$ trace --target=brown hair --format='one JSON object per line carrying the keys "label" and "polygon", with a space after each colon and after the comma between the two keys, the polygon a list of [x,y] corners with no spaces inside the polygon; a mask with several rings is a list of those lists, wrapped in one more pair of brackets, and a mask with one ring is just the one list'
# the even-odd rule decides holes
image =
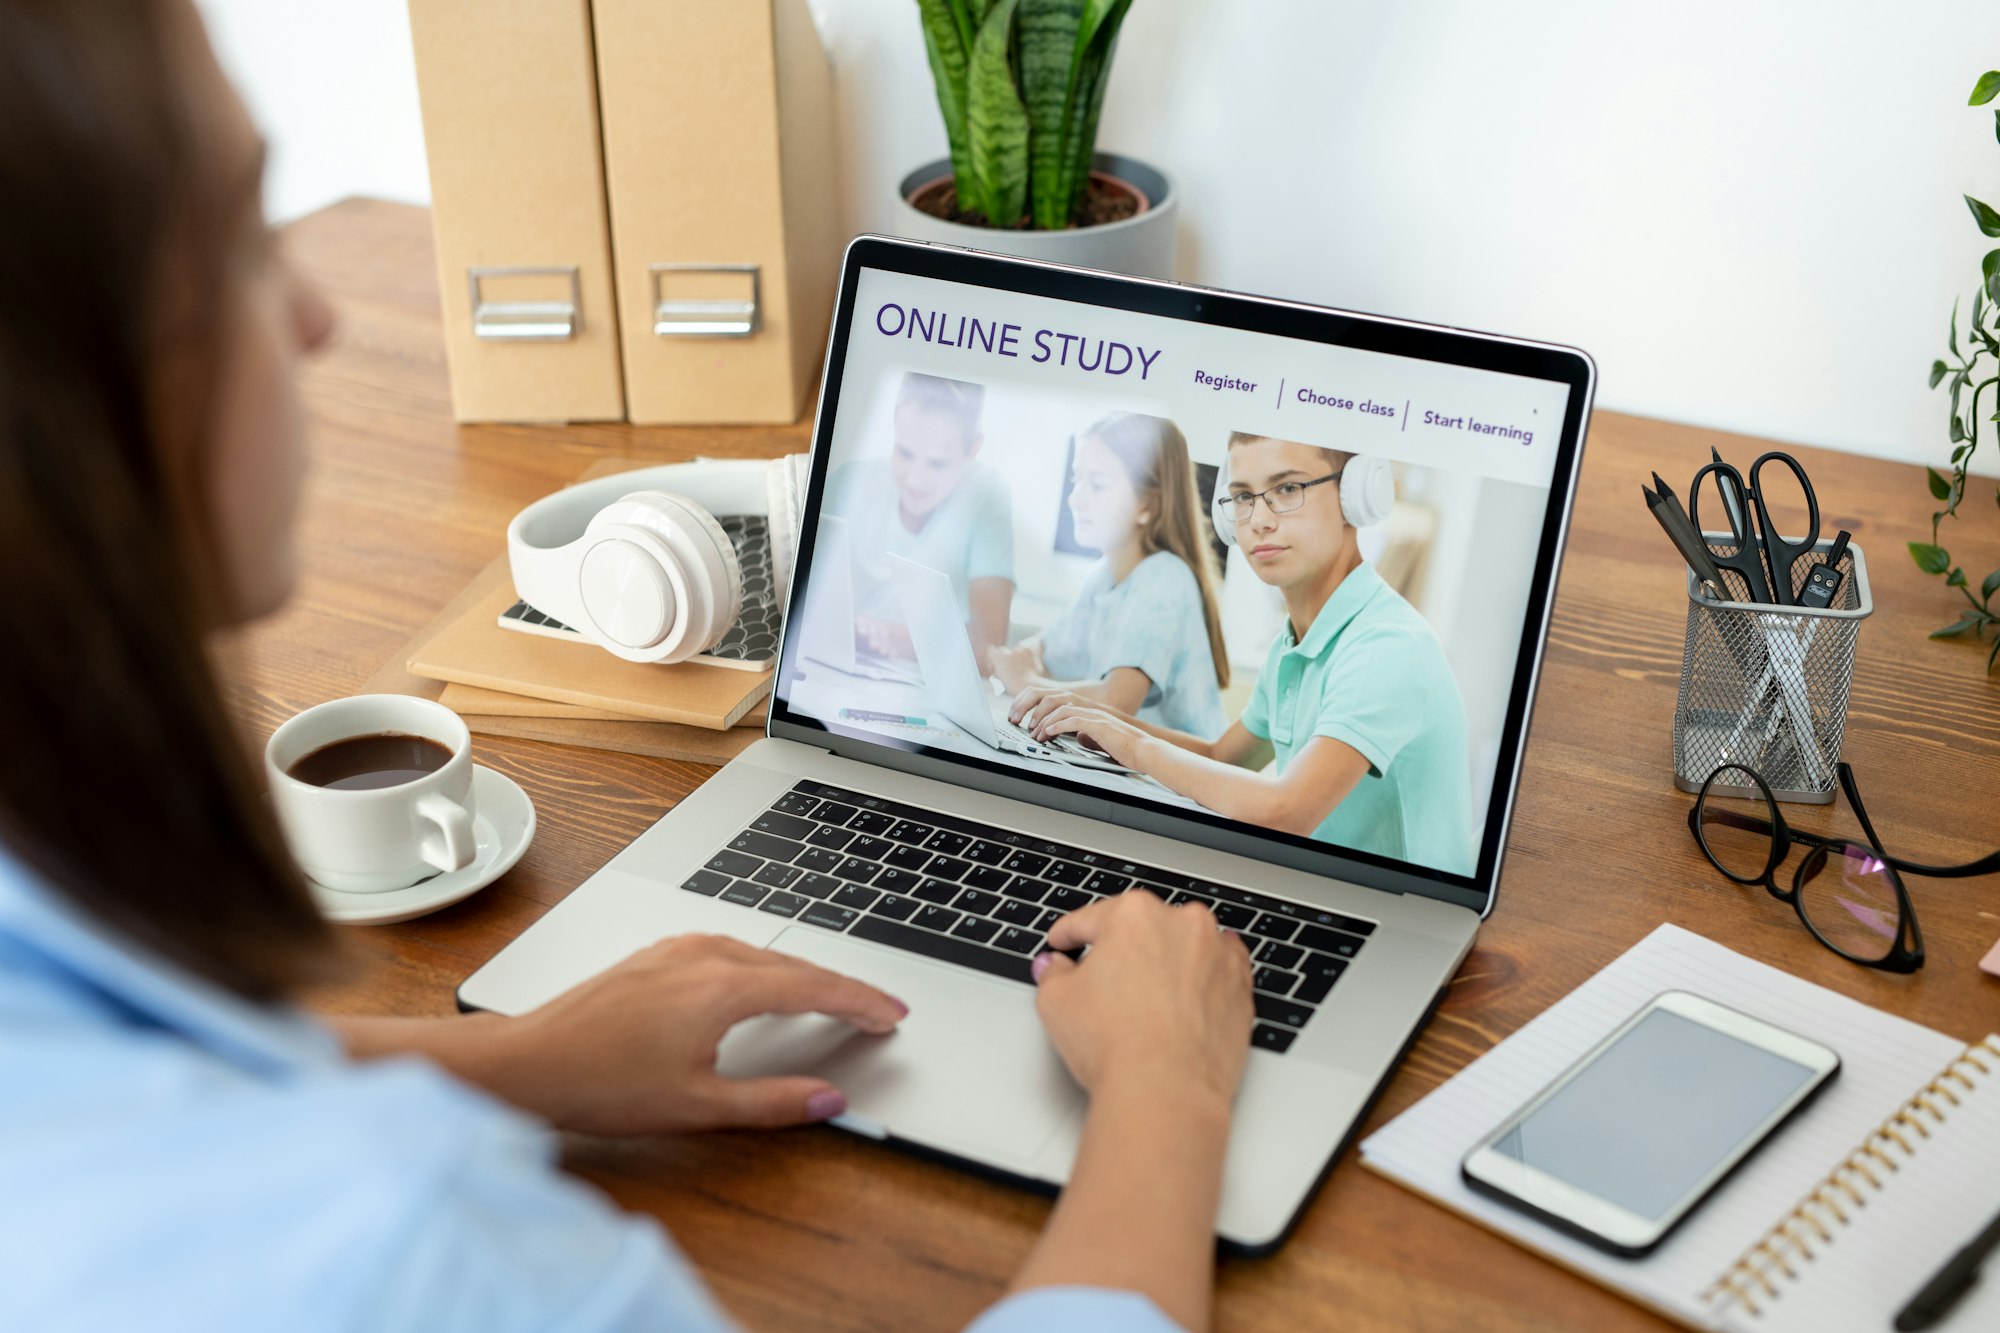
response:
{"label": "brown hair", "polygon": [[1138,413],[1117,413],[1104,418],[1083,434],[1100,442],[1117,458],[1137,493],[1153,500],[1153,516],[1141,536],[1145,553],[1165,550],[1180,558],[1196,578],[1218,686],[1227,687],[1231,674],[1221,626],[1213,557],[1199,516],[1194,472],[1184,434],[1172,420]]}
{"label": "brown hair", "polygon": [[287,852],[220,701],[200,640],[219,621],[224,589],[203,495],[204,441],[230,311],[231,258],[250,202],[230,195],[195,63],[202,41],[192,7],[155,0],[0,0],[0,371],[0,618],[9,647],[0,656],[0,844],[88,914],[199,975],[252,999],[274,999],[339,956]]}
{"label": "brown hair", "polygon": [[899,387],[896,403],[897,410],[911,408],[947,416],[955,420],[960,430],[962,444],[969,448],[980,436],[980,420],[985,392],[983,385],[916,372],[906,372]]}
{"label": "brown hair", "polygon": [[[1280,443],[1296,443],[1308,448],[1313,448],[1323,456],[1333,473],[1341,473],[1356,454],[1352,452],[1339,450],[1324,446],[1308,445],[1303,442],[1251,432],[1232,431],[1228,439],[1226,449],[1233,449],[1239,445],[1267,439]],[[1346,523],[1344,511],[1337,508],[1335,512],[1340,514],[1342,523]],[[1219,476],[1227,475],[1227,468]],[[1335,482],[1336,491],[1341,483]]]}

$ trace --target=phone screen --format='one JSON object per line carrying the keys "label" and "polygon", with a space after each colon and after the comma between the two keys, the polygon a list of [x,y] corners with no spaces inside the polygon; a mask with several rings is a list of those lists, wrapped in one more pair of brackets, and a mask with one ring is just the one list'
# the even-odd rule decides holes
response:
{"label": "phone screen", "polygon": [[1648,1220],[1660,1220],[1764,1121],[1815,1076],[1814,1070],[1664,1009],[1653,1010],[1493,1145],[1493,1150]]}

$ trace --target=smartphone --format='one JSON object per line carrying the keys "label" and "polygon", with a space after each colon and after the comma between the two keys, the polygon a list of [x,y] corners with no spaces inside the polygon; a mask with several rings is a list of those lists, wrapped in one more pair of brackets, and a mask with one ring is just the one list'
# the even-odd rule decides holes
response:
{"label": "smartphone", "polygon": [[1832,1048],[1698,996],[1676,990],[1659,995],[1473,1148],[1461,1163],[1466,1184],[1615,1254],[1634,1257],[1648,1253],[1750,1154],[1838,1073],[1840,1058]]}

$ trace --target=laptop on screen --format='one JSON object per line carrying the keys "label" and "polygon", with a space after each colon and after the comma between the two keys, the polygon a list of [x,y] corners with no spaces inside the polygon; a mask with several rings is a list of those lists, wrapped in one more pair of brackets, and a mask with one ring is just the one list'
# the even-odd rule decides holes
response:
{"label": "laptop on screen", "polygon": [[662,936],[722,933],[863,978],[911,1004],[898,1033],[877,1041],[816,1016],[759,1019],[733,1028],[720,1053],[726,1073],[818,1072],[848,1095],[841,1128],[1057,1189],[1074,1161],[1085,1103],[1037,1024],[1028,965],[1054,919],[1105,894],[1136,891],[1207,905],[1254,950],[1257,1018],[1226,1165],[1217,1231],[1231,1249],[1264,1253],[1282,1242],[1467,954],[1495,893],[1595,378],[1589,357],[1569,348],[886,238],[861,236],[847,249],[824,373],[800,543],[767,732],[463,984],[464,1007],[524,1013]]}

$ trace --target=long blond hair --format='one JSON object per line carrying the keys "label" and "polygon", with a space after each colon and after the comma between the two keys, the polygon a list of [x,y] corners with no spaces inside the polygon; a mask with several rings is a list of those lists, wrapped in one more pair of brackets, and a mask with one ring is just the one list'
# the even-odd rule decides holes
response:
{"label": "long blond hair", "polygon": [[1172,420],[1144,414],[1114,412],[1085,431],[1084,437],[1098,440],[1116,457],[1137,493],[1152,501],[1153,515],[1140,535],[1146,554],[1165,550],[1180,558],[1196,578],[1218,687],[1229,685],[1230,670],[1221,626],[1213,556],[1199,512],[1195,476],[1184,434]]}

